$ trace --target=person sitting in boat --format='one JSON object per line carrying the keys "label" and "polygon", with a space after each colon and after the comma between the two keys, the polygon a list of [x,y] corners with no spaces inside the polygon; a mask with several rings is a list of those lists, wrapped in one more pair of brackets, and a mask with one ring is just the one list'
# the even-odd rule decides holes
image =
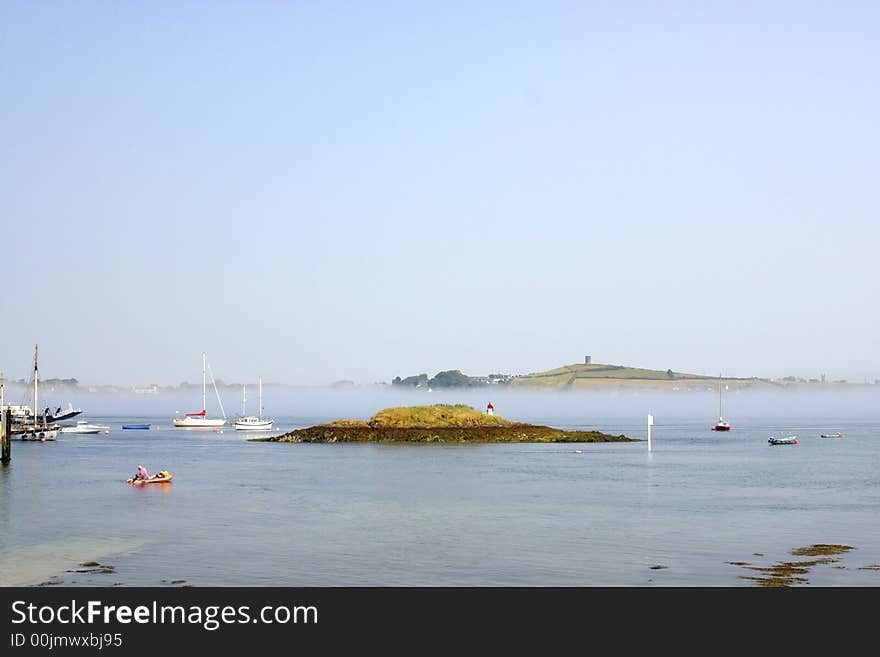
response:
{"label": "person sitting in boat", "polygon": [[141,465],[137,465],[137,473],[134,478],[136,480],[145,480],[149,479],[149,475],[147,470]]}

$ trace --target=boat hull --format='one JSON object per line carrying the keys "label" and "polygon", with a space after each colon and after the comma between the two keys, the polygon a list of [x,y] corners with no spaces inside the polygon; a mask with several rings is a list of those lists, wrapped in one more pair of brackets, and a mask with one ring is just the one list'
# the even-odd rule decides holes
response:
{"label": "boat hull", "polygon": [[[35,418],[39,422],[45,422],[50,424],[69,420],[83,413],[82,409],[75,409],[70,406],[68,408],[56,413],[51,412],[44,418],[42,414]],[[29,405],[19,405],[17,406],[7,406],[13,413],[13,421],[23,423],[33,423],[35,419],[33,412]]]}
{"label": "boat hull", "polygon": [[173,474],[172,476],[160,478],[154,477],[144,480],[127,479],[127,483],[138,486],[148,484],[158,483],[159,484],[165,484],[170,483],[173,479]]}
{"label": "boat hull", "polygon": [[56,441],[59,430],[54,428],[52,429],[47,429],[20,431],[11,432],[10,438],[14,440],[43,442],[48,441]]}
{"label": "boat hull", "polygon": [[[69,410],[64,410],[60,413],[56,415],[51,412],[44,418],[43,415],[38,416],[37,420],[42,421],[44,420],[49,423],[61,422],[69,420],[83,413],[82,409],[67,409]],[[26,421],[33,422],[34,418],[32,414],[27,417]]]}
{"label": "boat hull", "polygon": [[233,422],[232,427],[237,430],[267,431],[272,429],[273,421],[271,420],[261,420],[257,418],[243,418]]}
{"label": "boat hull", "polygon": [[102,430],[109,429],[109,426],[99,425],[94,425],[87,422],[87,421],[82,420],[73,426],[66,426],[61,428],[61,433],[78,434],[96,434],[101,432]]}
{"label": "boat hull", "polygon": [[185,417],[181,418],[173,418],[172,423],[174,427],[183,428],[210,428],[221,427],[226,424],[226,420],[222,419],[215,419],[196,417]]}

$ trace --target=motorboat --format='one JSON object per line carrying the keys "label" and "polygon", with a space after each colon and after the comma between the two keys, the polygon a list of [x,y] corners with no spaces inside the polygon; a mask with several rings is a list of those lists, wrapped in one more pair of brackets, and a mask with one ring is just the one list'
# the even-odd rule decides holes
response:
{"label": "motorboat", "polygon": [[823,438],[842,438],[846,435],[845,434],[838,432],[834,433],[827,433],[821,434],[822,439]]}
{"label": "motorboat", "polygon": [[[74,408],[72,404],[68,403],[68,409],[63,409],[59,406],[53,411],[51,407],[47,407],[35,418],[40,422],[44,422],[48,424],[70,420],[84,412],[79,408]],[[25,423],[34,421],[34,413],[29,405],[9,406],[13,414],[13,421]]]}
{"label": "motorboat", "polygon": [[85,420],[80,420],[73,426],[65,426],[61,428],[61,433],[78,434],[97,434],[104,430],[108,430],[110,426],[92,424]]}
{"label": "motorboat", "polygon": [[771,436],[768,441],[770,445],[784,445],[799,444],[797,436],[790,435],[782,437]]}

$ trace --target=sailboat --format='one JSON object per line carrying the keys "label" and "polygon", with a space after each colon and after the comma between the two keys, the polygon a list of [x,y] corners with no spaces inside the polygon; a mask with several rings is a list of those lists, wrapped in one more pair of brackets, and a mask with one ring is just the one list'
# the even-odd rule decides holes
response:
{"label": "sailboat", "polygon": [[173,426],[184,428],[212,428],[224,426],[226,422],[226,416],[222,406],[213,376],[211,375],[213,387],[224,418],[215,419],[207,417],[206,404],[206,368],[207,366],[206,355],[203,351],[202,356],[203,363],[202,372],[203,383],[202,410],[197,413],[188,413],[183,417],[176,416],[172,420]]}
{"label": "sailboat", "polygon": [[[56,441],[59,430],[59,426],[55,424],[47,424],[43,418],[42,422],[35,414],[31,419],[33,424],[21,424],[17,426],[13,426],[10,437],[16,439],[26,441]],[[33,386],[34,384],[34,407],[38,409],[38,383],[39,379],[38,368],[38,345],[35,344]]]}
{"label": "sailboat", "polygon": [[259,383],[259,416],[245,416],[246,408],[246,387],[243,386],[242,416],[232,424],[233,428],[240,430],[272,430],[273,420],[264,420],[262,416],[263,407],[262,400],[262,380],[260,376]]}
{"label": "sailboat", "polygon": [[713,431],[730,431],[731,427],[729,423],[723,419],[722,404],[722,380],[719,374],[719,419],[712,428]]}

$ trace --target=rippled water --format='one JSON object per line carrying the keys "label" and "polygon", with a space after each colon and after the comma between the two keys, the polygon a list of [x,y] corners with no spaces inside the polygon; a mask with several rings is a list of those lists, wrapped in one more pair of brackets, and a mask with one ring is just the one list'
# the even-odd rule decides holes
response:
{"label": "rippled water", "polygon": [[[738,420],[728,435],[707,430],[713,418],[666,420],[654,427],[654,450],[649,453],[645,443],[560,445],[325,445],[250,443],[242,432],[172,429],[167,417],[88,417],[111,426],[109,435],[61,435],[56,443],[13,443],[13,463],[0,469],[0,584],[115,585],[349,586],[372,585],[753,586],[749,567],[794,560],[791,549],[819,543],[843,544],[856,548],[829,564],[817,565],[805,576],[813,586],[880,586],[880,516],[880,421],[812,418],[809,425],[785,426],[790,417]],[[582,425],[551,415],[528,421],[645,437],[643,421],[615,416]],[[123,483],[139,464],[173,472],[173,484],[135,488]],[[784,428],[798,433],[800,445],[769,446],[766,438]],[[277,423],[275,432],[334,418],[287,417]],[[115,567],[114,573],[71,572],[90,560]],[[122,431],[121,423],[148,421],[160,428],[149,431]],[[826,431],[845,431],[843,439],[819,438]]]}

